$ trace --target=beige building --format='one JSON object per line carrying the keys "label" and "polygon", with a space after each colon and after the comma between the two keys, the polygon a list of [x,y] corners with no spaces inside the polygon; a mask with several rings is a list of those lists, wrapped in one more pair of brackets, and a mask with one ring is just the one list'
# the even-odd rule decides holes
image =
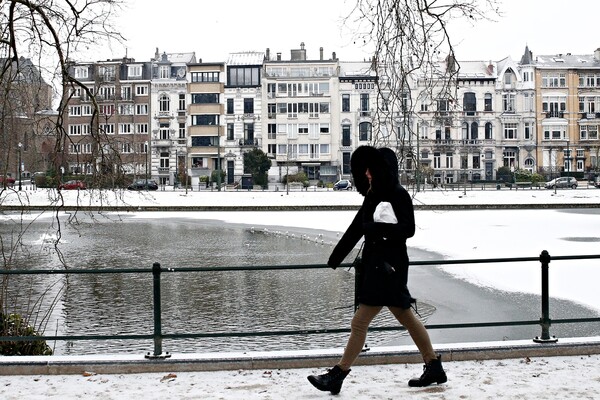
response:
{"label": "beige building", "polygon": [[188,65],[187,85],[190,101],[188,106],[187,155],[186,164],[193,187],[199,187],[201,177],[210,177],[213,171],[223,170],[222,160],[225,153],[223,147],[224,123],[223,119],[224,109],[225,63],[205,63],[199,62]]}
{"label": "beige building", "polygon": [[564,54],[532,56],[531,64],[535,69],[537,125],[538,158],[541,162],[541,172],[551,177],[561,175],[572,174],[581,179],[598,174],[599,168],[598,160],[600,148],[600,140],[598,136],[598,128],[600,124],[600,48],[592,54],[582,55]]}

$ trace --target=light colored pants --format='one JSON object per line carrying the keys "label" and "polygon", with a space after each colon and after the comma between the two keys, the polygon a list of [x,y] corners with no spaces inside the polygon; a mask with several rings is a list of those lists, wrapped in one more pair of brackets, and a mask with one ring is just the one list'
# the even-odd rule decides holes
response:
{"label": "light colored pants", "polygon": [[[371,306],[360,304],[351,322],[351,333],[343,355],[338,365],[344,370],[350,369],[352,365],[363,349],[366,339],[368,327],[376,315],[382,310],[383,306]],[[388,308],[399,322],[406,328],[426,363],[436,358],[428,333],[424,326],[416,316],[411,308],[405,309],[389,306]]]}

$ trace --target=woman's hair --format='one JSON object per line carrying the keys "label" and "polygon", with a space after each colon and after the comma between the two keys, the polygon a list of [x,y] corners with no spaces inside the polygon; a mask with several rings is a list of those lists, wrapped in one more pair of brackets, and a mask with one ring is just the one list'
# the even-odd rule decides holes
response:
{"label": "woman's hair", "polygon": [[395,183],[395,184],[399,184],[398,171],[398,161],[396,153],[392,149],[385,147],[379,148],[379,152],[382,154],[388,170],[390,177],[391,181]]}
{"label": "woman's hair", "polygon": [[[352,154],[350,162],[351,170],[355,186],[361,194],[366,195],[370,189],[377,193],[381,193],[389,190],[394,183],[391,176],[388,165],[385,159],[384,154],[374,147],[365,145],[357,148]],[[365,173],[368,168],[372,178],[370,186]]]}

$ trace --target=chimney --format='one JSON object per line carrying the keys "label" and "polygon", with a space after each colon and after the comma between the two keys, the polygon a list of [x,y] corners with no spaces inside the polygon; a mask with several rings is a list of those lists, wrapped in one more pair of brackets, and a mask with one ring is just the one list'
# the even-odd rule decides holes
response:
{"label": "chimney", "polygon": [[270,60],[270,48],[268,48],[266,49],[265,58],[267,61]]}
{"label": "chimney", "polygon": [[277,61],[281,61],[281,52],[278,52],[277,55]]}
{"label": "chimney", "polygon": [[320,59],[322,62],[323,58],[323,47],[320,47]]}
{"label": "chimney", "polygon": [[597,48],[594,52],[594,59],[595,61],[599,61],[600,63],[600,48]]}
{"label": "chimney", "polygon": [[332,60],[335,60],[333,61],[337,60],[336,53],[337,52],[332,52]]}

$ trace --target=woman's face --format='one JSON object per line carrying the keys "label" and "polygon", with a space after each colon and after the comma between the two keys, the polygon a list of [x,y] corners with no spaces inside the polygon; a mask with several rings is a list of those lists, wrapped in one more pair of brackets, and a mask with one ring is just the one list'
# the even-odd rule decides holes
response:
{"label": "woman's face", "polygon": [[370,172],[368,168],[364,172],[360,173],[360,172],[356,173],[355,174],[353,170],[353,178],[355,186],[358,192],[364,196],[366,196],[371,186],[372,177]]}

